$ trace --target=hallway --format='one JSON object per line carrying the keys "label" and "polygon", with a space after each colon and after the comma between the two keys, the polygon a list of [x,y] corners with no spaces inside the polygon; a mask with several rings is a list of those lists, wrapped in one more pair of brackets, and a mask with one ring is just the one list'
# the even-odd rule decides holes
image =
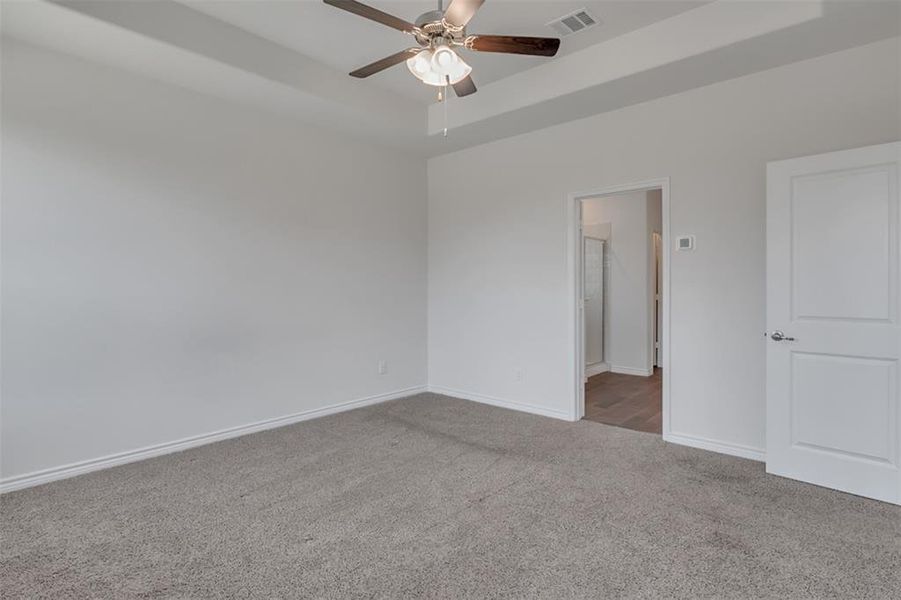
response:
{"label": "hallway", "polygon": [[585,419],[592,421],[644,432],[662,434],[662,370],[655,367],[653,375],[646,377],[605,372],[589,378],[585,390]]}

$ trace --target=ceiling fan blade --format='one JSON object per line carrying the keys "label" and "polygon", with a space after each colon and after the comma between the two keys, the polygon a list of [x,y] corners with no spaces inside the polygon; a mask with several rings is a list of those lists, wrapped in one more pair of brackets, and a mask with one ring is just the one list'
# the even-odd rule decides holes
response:
{"label": "ceiling fan blade", "polygon": [[447,23],[456,27],[465,27],[474,16],[485,0],[453,0],[444,13],[444,18]]}
{"label": "ceiling fan blade", "polygon": [[465,40],[465,47],[476,51],[545,56],[551,57],[557,53],[560,45],[560,40],[556,38],[548,38],[493,35],[472,35]]}
{"label": "ceiling fan blade", "polygon": [[416,28],[413,24],[394,16],[374,8],[353,0],[323,0],[325,4],[341,9],[407,33],[411,32]]}
{"label": "ceiling fan blade", "polygon": [[464,97],[474,93],[478,90],[477,89],[470,75],[452,86],[455,92],[458,97]]}
{"label": "ceiling fan blade", "polygon": [[414,56],[421,48],[409,48],[358,69],[350,73],[351,76],[359,78],[365,78],[398,64]]}

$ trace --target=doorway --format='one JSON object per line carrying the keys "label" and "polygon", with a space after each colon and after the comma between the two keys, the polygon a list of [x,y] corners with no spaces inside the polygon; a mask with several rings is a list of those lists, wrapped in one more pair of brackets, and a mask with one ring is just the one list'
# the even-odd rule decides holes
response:
{"label": "doorway", "polygon": [[661,179],[570,196],[573,238],[571,253],[573,258],[576,391],[572,417],[655,434],[668,433],[668,296],[669,181]]}

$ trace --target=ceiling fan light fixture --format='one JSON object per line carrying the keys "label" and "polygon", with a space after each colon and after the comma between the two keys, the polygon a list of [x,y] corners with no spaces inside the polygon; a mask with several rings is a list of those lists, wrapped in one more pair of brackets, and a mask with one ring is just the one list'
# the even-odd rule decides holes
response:
{"label": "ceiling fan light fixture", "polygon": [[450,85],[456,84],[469,77],[473,68],[460,58],[454,68],[454,72],[448,76]]}
{"label": "ceiling fan light fixture", "polygon": [[[478,91],[470,75],[473,69],[457,54],[456,48],[461,47],[471,51],[551,57],[557,55],[561,41],[557,38],[499,35],[467,35],[467,25],[486,0],[451,0],[444,10],[444,0],[439,0],[438,9],[423,13],[412,23],[355,0],[322,0],[328,5],[406,33],[414,38],[418,46],[401,51],[353,71],[349,75],[358,78],[366,78],[404,62],[415,77],[427,85],[445,88],[452,85],[457,97],[468,96]],[[586,27],[595,21],[583,11],[576,16]],[[439,97],[446,97],[446,90],[441,90]]]}
{"label": "ceiling fan light fixture", "polygon": [[440,73],[448,73],[460,59],[457,54],[452,51],[447,45],[442,45],[437,47],[433,53],[432,58],[433,68]]}
{"label": "ceiling fan light fixture", "polygon": [[434,50],[425,49],[406,61],[408,68],[412,74],[425,84],[440,87],[448,84],[453,85],[465,79],[472,71],[472,67],[465,62],[457,53],[447,46],[443,45]]}
{"label": "ceiling fan light fixture", "polygon": [[407,61],[407,63],[414,75],[421,78],[426,76],[431,70],[431,65],[432,53],[428,48],[418,53],[412,58]]}

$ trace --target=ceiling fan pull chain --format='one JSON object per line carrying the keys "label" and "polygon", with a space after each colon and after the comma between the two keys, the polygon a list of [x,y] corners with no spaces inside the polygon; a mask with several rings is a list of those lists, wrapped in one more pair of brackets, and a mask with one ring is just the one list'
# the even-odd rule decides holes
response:
{"label": "ceiling fan pull chain", "polygon": [[[443,137],[447,138],[448,134],[448,113],[447,104],[448,96],[447,85],[445,85],[443,89],[444,119]],[[448,79],[445,81],[449,81],[449,77]]]}

